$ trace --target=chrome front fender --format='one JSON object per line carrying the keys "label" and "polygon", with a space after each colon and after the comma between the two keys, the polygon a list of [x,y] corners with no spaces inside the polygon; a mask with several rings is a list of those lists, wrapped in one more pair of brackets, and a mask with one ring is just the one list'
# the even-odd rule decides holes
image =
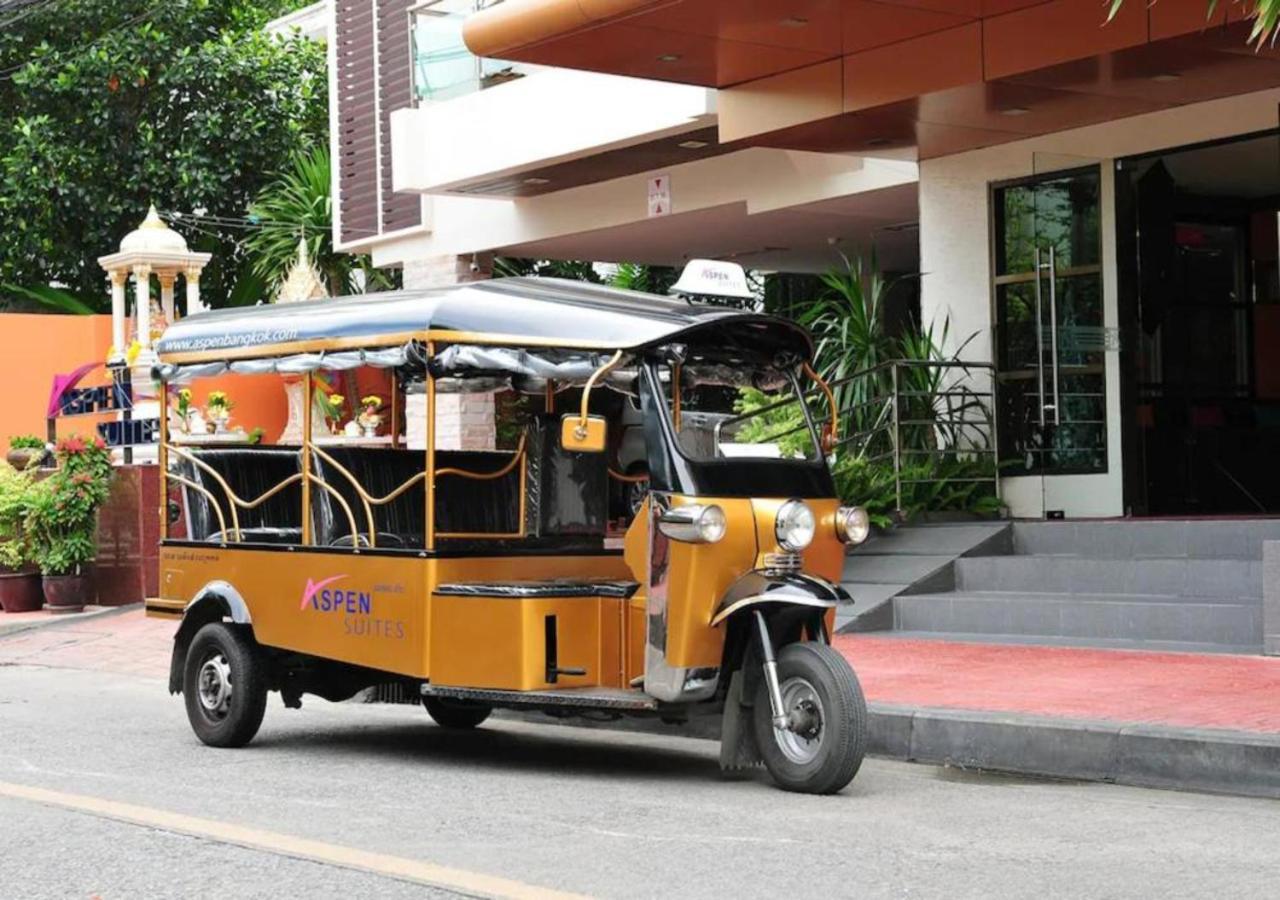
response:
{"label": "chrome front fender", "polygon": [[710,624],[715,627],[740,610],[763,604],[774,604],[829,609],[843,602],[851,602],[851,598],[841,586],[816,576],[799,573],[781,573],[753,570],[737,580],[725,594],[712,616]]}

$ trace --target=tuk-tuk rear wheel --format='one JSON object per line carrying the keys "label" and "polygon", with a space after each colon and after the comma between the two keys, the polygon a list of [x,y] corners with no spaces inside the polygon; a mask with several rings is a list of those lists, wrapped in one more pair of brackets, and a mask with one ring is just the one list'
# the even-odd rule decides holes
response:
{"label": "tuk-tuk rear wheel", "polygon": [[488,718],[492,711],[492,707],[478,703],[441,697],[423,697],[423,703],[429,715],[440,726],[449,729],[471,729],[476,727]]}
{"label": "tuk-tuk rear wheel", "polygon": [[753,723],[757,744],[766,767],[778,786],[789,791],[820,794],[836,793],[854,778],[865,754],[867,735],[867,710],[861,688],[847,660],[828,645],[814,642],[799,642],[784,646],[777,654],[778,678],[790,727],[781,730],[774,725],[768,687],[764,679],[759,682],[753,706]]}
{"label": "tuk-tuk rear wheel", "polygon": [[207,745],[218,747],[238,747],[247,744],[257,733],[264,717],[267,693],[265,668],[258,647],[243,628],[220,622],[205,624],[195,634],[188,649],[184,667],[183,695],[190,725],[198,738]]}

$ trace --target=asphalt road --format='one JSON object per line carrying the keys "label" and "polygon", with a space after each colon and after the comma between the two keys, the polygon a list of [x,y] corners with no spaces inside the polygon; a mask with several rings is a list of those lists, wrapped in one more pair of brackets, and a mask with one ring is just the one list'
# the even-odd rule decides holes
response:
{"label": "asphalt road", "polygon": [[418,707],[327,703],[307,698],[301,711],[286,711],[274,697],[259,739],[243,750],[206,749],[189,732],[180,699],[167,696],[161,682],[133,676],[22,666],[0,668],[0,898],[267,897],[425,897],[485,893],[499,875],[498,893],[536,897],[542,888],[605,897],[854,897],[1237,897],[1274,895],[1280,876],[1280,804],[1269,801],[986,776],[871,759],[850,788],[834,798],[780,793],[764,778],[721,781],[712,742],[500,721],[463,736],[441,730]]}

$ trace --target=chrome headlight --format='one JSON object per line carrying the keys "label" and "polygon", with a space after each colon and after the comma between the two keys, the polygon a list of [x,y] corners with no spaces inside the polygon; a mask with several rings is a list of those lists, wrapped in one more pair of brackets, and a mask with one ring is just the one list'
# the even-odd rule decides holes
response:
{"label": "chrome headlight", "polygon": [[724,537],[727,523],[723,509],[717,505],[690,505],[675,507],[663,513],[658,521],[658,527],[662,533],[675,540],[693,543],[716,543]]}
{"label": "chrome headlight", "polygon": [[779,508],[775,522],[775,531],[779,544],[785,549],[792,552],[798,552],[806,548],[813,540],[816,529],[816,519],[810,507],[801,500],[789,500]]}
{"label": "chrome headlight", "polygon": [[835,523],[838,537],[841,541],[852,544],[861,544],[870,536],[870,522],[869,515],[865,509],[860,507],[840,507],[837,511]]}

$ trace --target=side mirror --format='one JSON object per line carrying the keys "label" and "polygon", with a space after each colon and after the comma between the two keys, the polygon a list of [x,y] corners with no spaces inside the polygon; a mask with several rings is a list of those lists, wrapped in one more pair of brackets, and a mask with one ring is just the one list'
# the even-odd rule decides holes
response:
{"label": "side mirror", "polygon": [[562,417],[561,438],[562,448],[567,451],[590,453],[601,453],[605,451],[607,435],[607,420],[601,416],[589,415],[584,418],[577,414],[568,414]]}

